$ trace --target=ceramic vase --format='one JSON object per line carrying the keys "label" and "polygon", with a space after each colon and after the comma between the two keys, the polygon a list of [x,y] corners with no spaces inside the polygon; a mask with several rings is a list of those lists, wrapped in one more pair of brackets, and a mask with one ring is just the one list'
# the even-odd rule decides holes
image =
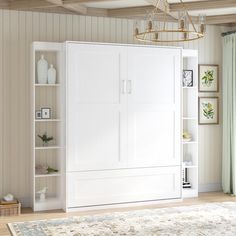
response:
{"label": "ceramic vase", "polygon": [[48,67],[48,62],[44,59],[44,55],[41,55],[41,59],[37,62],[37,73],[38,83],[41,84],[45,84],[47,83]]}
{"label": "ceramic vase", "polygon": [[48,70],[48,84],[55,84],[56,82],[56,71],[52,64],[51,64],[49,69]]}

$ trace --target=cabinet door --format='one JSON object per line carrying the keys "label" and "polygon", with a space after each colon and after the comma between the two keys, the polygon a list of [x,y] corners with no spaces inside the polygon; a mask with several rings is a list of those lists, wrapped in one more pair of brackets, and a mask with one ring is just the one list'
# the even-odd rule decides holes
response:
{"label": "cabinet door", "polygon": [[181,89],[181,65],[180,63],[181,51],[178,49],[154,48],[129,48],[128,53],[128,77],[129,81],[128,86],[128,149],[129,167],[167,166],[172,165],[180,165],[180,160],[181,134],[180,129],[181,125],[180,117],[181,105],[180,101]]}
{"label": "cabinet door", "polygon": [[126,121],[126,96],[123,92],[123,81],[127,77],[126,73],[127,61],[126,52],[124,48],[117,46],[109,46],[69,43],[67,46],[67,164],[67,171],[98,170],[120,168],[125,165],[125,146],[127,141],[124,134],[127,127],[125,127]]}

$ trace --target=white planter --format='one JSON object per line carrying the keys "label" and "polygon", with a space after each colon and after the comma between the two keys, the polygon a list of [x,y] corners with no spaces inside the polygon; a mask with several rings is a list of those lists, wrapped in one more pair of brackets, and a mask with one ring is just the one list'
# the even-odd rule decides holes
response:
{"label": "white planter", "polygon": [[48,62],[44,59],[44,55],[41,55],[41,59],[37,62],[37,74],[38,84],[45,84],[47,83],[48,67]]}
{"label": "white planter", "polygon": [[56,82],[56,71],[52,64],[51,64],[49,69],[48,70],[48,84],[55,84]]}

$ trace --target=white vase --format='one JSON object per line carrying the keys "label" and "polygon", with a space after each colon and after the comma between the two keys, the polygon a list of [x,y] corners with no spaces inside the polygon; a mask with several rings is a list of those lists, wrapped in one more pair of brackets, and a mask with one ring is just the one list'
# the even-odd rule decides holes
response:
{"label": "white vase", "polygon": [[56,71],[52,64],[51,64],[49,69],[48,70],[48,84],[55,84],[56,82]]}
{"label": "white vase", "polygon": [[37,69],[38,83],[41,84],[45,84],[47,83],[48,67],[48,62],[44,59],[44,55],[41,55],[41,59],[37,62]]}

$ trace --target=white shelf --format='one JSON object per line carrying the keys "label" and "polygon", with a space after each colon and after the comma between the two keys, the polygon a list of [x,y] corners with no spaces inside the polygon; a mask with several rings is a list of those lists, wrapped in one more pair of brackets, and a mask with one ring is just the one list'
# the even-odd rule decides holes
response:
{"label": "white shelf", "polygon": [[186,120],[198,120],[198,118],[194,117],[184,117],[181,119]]}
{"label": "white shelf", "polygon": [[199,167],[197,166],[194,165],[190,166],[182,166],[183,169],[194,169]]}
{"label": "white shelf", "polygon": [[43,146],[41,147],[35,147],[35,150],[41,150],[54,149],[59,149],[63,147],[58,146],[44,146],[46,147]]}
{"label": "white shelf", "polygon": [[35,122],[61,122],[61,120],[59,119],[35,119]]}
{"label": "white shelf", "polygon": [[184,89],[199,89],[195,86],[191,87],[181,87]]}
{"label": "white shelf", "polygon": [[62,85],[58,84],[35,84],[35,87],[59,87]]}
{"label": "white shelf", "polygon": [[36,173],[35,178],[39,178],[52,177],[59,177],[62,175],[59,173],[55,173],[53,174],[37,174]]}
{"label": "white shelf", "polygon": [[185,145],[186,144],[197,144],[199,143],[195,141],[191,141],[187,142],[183,141],[182,143]]}
{"label": "white shelf", "polygon": [[183,188],[182,195],[183,198],[187,198],[198,197],[198,190],[193,188]]}

